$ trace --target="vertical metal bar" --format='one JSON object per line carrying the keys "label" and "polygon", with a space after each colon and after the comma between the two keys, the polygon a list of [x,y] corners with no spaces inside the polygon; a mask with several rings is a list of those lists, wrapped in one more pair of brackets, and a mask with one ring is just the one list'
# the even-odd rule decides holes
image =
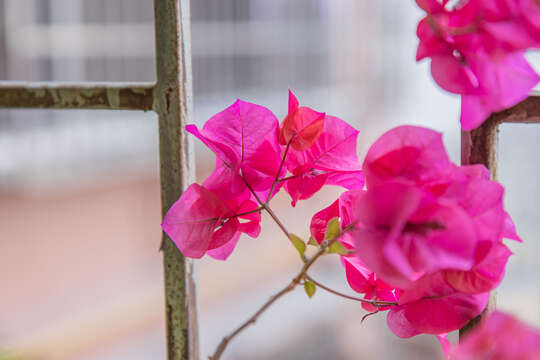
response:
{"label": "vertical metal bar", "polygon": [[[497,154],[499,125],[503,123],[540,123],[540,97],[537,93],[533,93],[529,98],[509,109],[491,115],[489,119],[478,128],[469,132],[462,132],[461,137],[461,165],[479,164],[483,164],[490,170],[492,179],[497,180],[498,171]],[[490,300],[487,307],[480,315],[473,319],[459,331],[460,337],[465,335],[477,325],[484,315],[494,310],[496,303],[496,290],[490,294]]]}
{"label": "vertical metal bar", "polygon": [[[154,0],[156,48],[157,81],[154,91],[154,102],[153,107],[159,117],[160,165],[162,209],[163,215],[192,181],[194,170],[191,150],[184,129],[186,122],[192,118],[192,95],[189,0]],[[198,334],[194,272],[194,266],[191,260],[184,258],[171,240],[164,235],[162,246],[164,261],[167,343],[168,360],[198,360]]]}
{"label": "vertical metal bar", "polygon": [[[498,137],[500,120],[496,116],[492,116],[478,128],[470,132],[462,131],[461,136],[461,165],[483,164],[489,169],[493,180],[497,180],[497,155]],[[470,331],[476,327],[483,317],[494,309],[496,304],[496,291],[491,291],[489,303],[484,311],[459,330],[459,334],[460,338],[464,336]]]}

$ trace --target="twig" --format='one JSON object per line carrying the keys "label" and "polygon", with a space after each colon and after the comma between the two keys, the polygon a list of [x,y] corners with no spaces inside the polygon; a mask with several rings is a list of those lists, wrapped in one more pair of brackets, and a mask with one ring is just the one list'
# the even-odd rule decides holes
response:
{"label": "twig", "polygon": [[299,273],[291,281],[287,286],[273,296],[252,316],[240,326],[230,334],[223,338],[217,347],[213,355],[209,357],[209,360],[219,360],[226,348],[229,342],[247,327],[255,323],[260,315],[264,313],[272,304],[284,295],[295,289],[297,285],[301,283],[302,279],[306,276],[308,270],[319,257],[326,253],[327,248],[343,234],[343,231],[333,239],[324,243],[315,255],[314,255],[304,263]]}
{"label": "twig", "polygon": [[[243,174],[241,177],[249,190],[254,196],[256,200],[260,205],[272,218],[293,245],[294,246],[291,236],[290,232],[286,228],[277,216],[269,206],[268,204],[263,202],[251,186],[244,177]],[[307,259],[304,254],[300,254],[301,258],[304,263],[308,260]]]}
{"label": "twig", "polygon": [[290,147],[291,143],[294,138],[294,136],[287,144],[285,149],[284,154],[282,159],[277,173],[273,183],[271,187],[270,191],[267,196],[265,203],[268,203],[276,186],[279,181],[279,177],[281,173],[284,163]]}
{"label": "twig", "polygon": [[348,299],[364,303],[373,305],[378,307],[387,306],[392,306],[399,304],[396,302],[379,301],[360,298],[341,293],[326,286],[315,280],[311,277],[305,273],[305,278],[313,283],[317,286],[335,295]]}

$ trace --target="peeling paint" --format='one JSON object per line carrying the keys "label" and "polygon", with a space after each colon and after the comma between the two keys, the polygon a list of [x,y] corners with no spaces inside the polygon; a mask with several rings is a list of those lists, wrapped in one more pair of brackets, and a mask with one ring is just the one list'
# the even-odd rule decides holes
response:
{"label": "peeling paint", "polygon": [[122,110],[152,110],[154,84],[118,84],[114,83],[108,84],[94,84],[90,83],[76,84],[38,83],[31,84],[8,82],[0,82],[0,108],[41,108],[72,109],[99,109]]}

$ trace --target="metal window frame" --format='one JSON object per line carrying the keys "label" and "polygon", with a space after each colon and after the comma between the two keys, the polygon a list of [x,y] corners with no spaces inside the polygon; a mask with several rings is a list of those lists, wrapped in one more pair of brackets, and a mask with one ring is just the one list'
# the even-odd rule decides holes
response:
{"label": "metal window frame", "polygon": [[[189,0],[154,0],[157,83],[52,83],[40,82],[34,83],[0,82],[0,108],[94,109],[155,111],[159,119],[160,167],[162,216],[193,180],[194,176],[193,153],[184,129],[185,124],[192,118],[193,111]],[[198,331],[194,266],[192,260],[184,258],[169,238],[164,234],[162,244],[164,263],[166,326],[167,334],[167,352],[169,360],[199,360]],[[494,114],[480,128],[461,134],[461,164],[484,164],[490,171],[493,179],[497,178],[497,148],[499,125],[505,123],[540,123],[540,94],[536,93],[514,107]],[[480,315],[459,331],[461,336],[476,325],[483,315]],[[493,292],[489,306],[484,313],[494,306],[495,296]]]}
{"label": "metal window frame", "polygon": [[[193,153],[184,129],[186,123],[192,120],[193,109],[192,88],[190,18],[189,0],[154,0],[154,13],[156,48],[156,83],[66,83],[38,82],[34,83],[0,82],[0,108],[91,109],[132,110],[155,111],[158,117],[160,156],[160,172],[162,216],[194,179],[194,168]],[[169,360],[199,360],[198,332],[194,267],[192,260],[184,258],[172,241],[164,233],[162,243],[164,268],[167,354]]]}
{"label": "metal window frame", "polygon": [[[461,161],[462,165],[483,164],[490,170],[491,178],[496,181],[498,174],[498,169],[497,152],[498,148],[499,126],[505,123],[515,123],[529,124],[540,123],[540,92],[533,92],[528,98],[513,107],[491,115],[479,128],[471,131],[463,131],[461,134]],[[473,319],[459,331],[460,337],[463,336],[477,325],[484,315],[493,310],[496,304],[496,291],[491,293],[490,300],[487,307],[482,314]]]}

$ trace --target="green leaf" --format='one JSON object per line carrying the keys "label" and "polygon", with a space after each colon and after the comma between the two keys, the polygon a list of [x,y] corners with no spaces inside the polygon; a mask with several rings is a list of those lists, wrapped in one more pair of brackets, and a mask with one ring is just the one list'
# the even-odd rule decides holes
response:
{"label": "green leaf", "polygon": [[337,238],[337,237],[340,233],[341,229],[340,228],[339,220],[337,217],[333,218],[328,222],[325,234],[325,240],[329,240]]}
{"label": "green leaf", "polygon": [[307,244],[310,245],[317,247],[319,247],[319,245],[317,241],[315,240],[313,236],[310,236],[310,237]]}
{"label": "green leaf", "polygon": [[316,291],[316,287],[314,283],[308,280],[307,279],[304,283],[304,289],[309,298],[312,298]]}
{"label": "green leaf", "polygon": [[334,253],[342,255],[346,255],[350,253],[349,252],[340,241],[334,241],[328,248],[328,253]]}
{"label": "green leaf", "polygon": [[304,241],[301,238],[294,234],[290,234],[290,237],[291,241],[297,250],[300,254],[301,255],[303,255],[306,249],[306,245]]}

